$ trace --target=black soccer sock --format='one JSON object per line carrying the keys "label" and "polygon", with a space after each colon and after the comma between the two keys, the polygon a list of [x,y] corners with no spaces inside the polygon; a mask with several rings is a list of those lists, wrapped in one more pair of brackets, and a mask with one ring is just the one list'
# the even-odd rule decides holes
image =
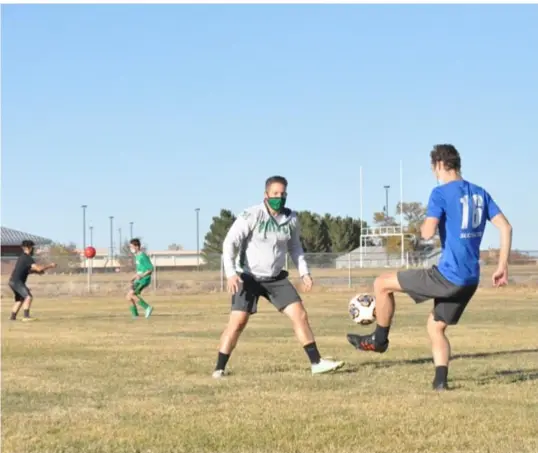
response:
{"label": "black soccer sock", "polygon": [[26,318],[29,318],[30,316],[30,311],[29,309],[25,309],[23,313],[25,313],[22,315]]}
{"label": "black soccer sock", "polygon": [[12,312],[11,315],[10,321],[11,320],[16,320],[17,314],[16,312]]}
{"label": "black soccer sock", "polygon": [[321,357],[319,351],[315,342],[314,342],[304,346],[304,349],[309,359],[312,364],[316,364],[320,362],[321,361]]}
{"label": "black soccer sock", "polygon": [[375,342],[380,345],[382,345],[386,344],[388,340],[388,336],[390,328],[390,325],[386,327],[383,327],[377,324],[376,329],[374,334],[375,336]]}
{"label": "black soccer sock", "polygon": [[216,370],[224,370],[230,357],[230,354],[225,354],[221,352],[219,352],[218,355],[217,363],[215,369]]}
{"label": "black soccer sock", "polygon": [[447,383],[448,370],[448,366],[436,366],[435,371],[435,375],[434,382],[437,384]]}

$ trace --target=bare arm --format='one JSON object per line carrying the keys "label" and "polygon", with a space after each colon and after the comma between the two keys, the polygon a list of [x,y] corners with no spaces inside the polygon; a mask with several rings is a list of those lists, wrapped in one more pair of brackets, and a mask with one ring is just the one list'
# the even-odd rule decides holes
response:
{"label": "bare arm", "polygon": [[39,265],[35,263],[32,263],[30,270],[34,272],[40,274],[40,273],[44,273],[46,270],[51,269],[56,267],[56,265],[55,263],[51,263],[46,265]]}
{"label": "bare arm", "polygon": [[429,240],[435,236],[439,223],[445,211],[445,201],[441,192],[436,188],[431,192],[426,211],[426,217],[421,226],[421,238],[425,240]]}
{"label": "bare arm", "polygon": [[421,226],[421,238],[424,240],[429,240],[435,236],[439,223],[439,219],[435,217],[427,217],[424,221]]}
{"label": "bare arm", "polygon": [[492,218],[491,222],[500,232],[500,249],[499,260],[498,265],[499,269],[505,269],[507,268],[512,245],[512,227],[506,218],[501,212]]}
{"label": "bare arm", "polygon": [[288,250],[292,259],[298,271],[301,278],[310,273],[304,254],[300,238],[300,228],[299,221],[300,220],[296,219],[296,223],[291,232],[291,236],[288,242]]}

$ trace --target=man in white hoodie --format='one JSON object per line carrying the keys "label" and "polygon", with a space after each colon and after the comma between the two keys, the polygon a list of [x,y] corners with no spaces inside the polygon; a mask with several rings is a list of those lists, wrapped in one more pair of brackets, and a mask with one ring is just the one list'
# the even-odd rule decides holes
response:
{"label": "man in white hoodie", "polygon": [[258,300],[261,295],[290,318],[296,335],[311,362],[312,374],[327,373],[341,368],[345,362],[328,360],[321,357],[308,321],[308,317],[298,292],[288,279],[288,273],[284,268],[288,251],[298,270],[306,291],[310,290],[313,284],[300,240],[300,228],[297,213],[285,207],[288,181],[280,176],[274,176],[266,180],[264,199],[263,203],[247,209],[240,214],[228,232],[223,244],[223,260],[228,290],[232,295],[232,306],[228,324],[221,337],[217,362],[213,375],[214,379],[225,376],[225,368],[240,335],[247,323],[250,315],[256,313]]}

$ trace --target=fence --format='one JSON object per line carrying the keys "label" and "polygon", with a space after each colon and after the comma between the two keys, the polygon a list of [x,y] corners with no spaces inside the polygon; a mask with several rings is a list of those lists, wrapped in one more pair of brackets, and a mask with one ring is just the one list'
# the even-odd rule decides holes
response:
{"label": "fence", "polygon": [[[359,254],[355,252],[348,254],[306,254],[306,259],[309,265],[316,286],[333,290],[363,287],[370,287],[376,277],[381,273],[390,269],[419,267],[428,267],[436,263],[439,257],[438,251],[428,254],[419,254],[407,253],[403,262],[400,256],[389,255],[385,253],[362,255],[362,268]],[[134,275],[134,270],[130,264],[119,266],[115,260],[114,265],[106,267],[104,271],[90,273],[91,267],[85,268],[80,262],[70,268],[56,271],[49,271],[45,275],[29,277],[28,284],[35,293],[49,296],[118,295],[126,292]],[[203,260],[195,260],[196,265],[182,263],[171,265],[170,260],[149,254],[155,268],[152,279],[152,291],[157,294],[169,295],[189,293],[208,293],[225,291],[226,283],[220,255],[205,256]],[[520,251],[512,257],[510,271],[511,284],[522,286],[538,286],[538,251]],[[490,276],[494,269],[496,260],[495,256],[486,255],[483,261],[483,285],[489,285]],[[13,262],[2,259],[2,295],[11,297],[7,284],[9,266]],[[286,266],[290,273],[290,278],[294,281],[300,280],[294,265],[288,256]],[[49,257],[54,262],[56,257]]]}

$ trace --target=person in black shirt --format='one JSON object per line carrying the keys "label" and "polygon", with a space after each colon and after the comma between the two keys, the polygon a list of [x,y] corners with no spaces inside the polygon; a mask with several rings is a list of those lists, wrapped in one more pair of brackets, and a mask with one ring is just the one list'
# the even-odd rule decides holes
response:
{"label": "person in black shirt", "polygon": [[23,321],[31,321],[35,319],[30,317],[30,308],[33,297],[29,289],[26,285],[27,278],[30,273],[35,273],[42,274],[47,270],[57,266],[53,263],[46,265],[37,265],[33,257],[34,253],[35,243],[30,240],[24,240],[21,245],[23,252],[19,257],[13,270],[9,280],[9,285],[14,294],[15,302],[12,309],[11,316],[11,320],[16,320],[18,313],[22,305],[24,312]]}

